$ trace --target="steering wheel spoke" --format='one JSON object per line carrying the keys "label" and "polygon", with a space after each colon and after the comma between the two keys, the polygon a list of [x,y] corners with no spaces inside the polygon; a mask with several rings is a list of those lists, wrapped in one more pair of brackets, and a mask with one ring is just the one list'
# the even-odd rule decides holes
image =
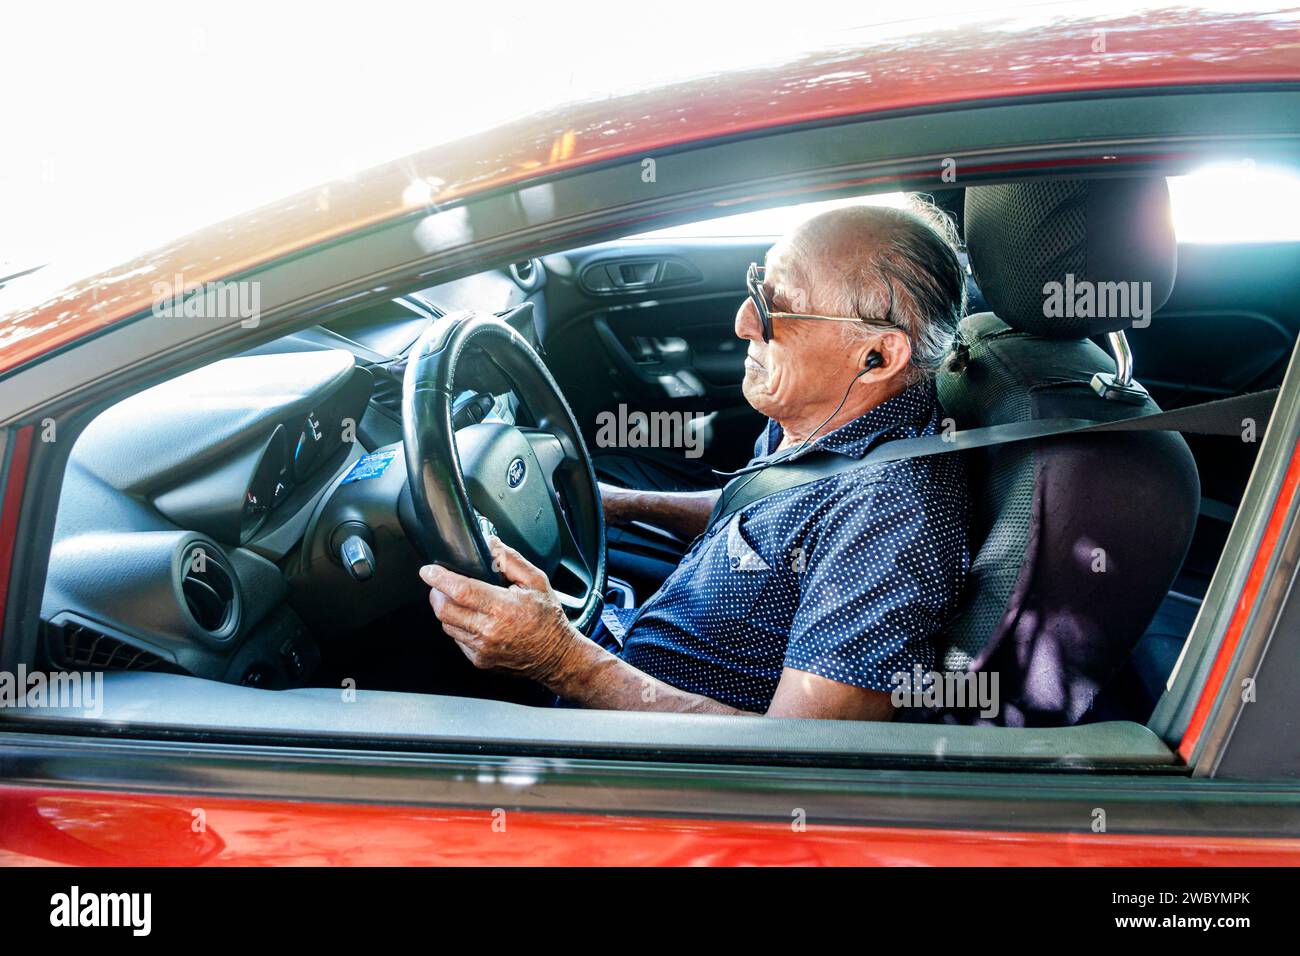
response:
{"label": "steering wheel spoke", "polygon": [[[584,596],[590,592],[594,583],[593,576],[576,538],[567,515],[557,502],[557,514],[560,538],[560,555],[558,567],[577,580],[581,585]],[[576,598],[564,593],[557,587],[556,592],[560,599],[567,606],[581,606],[583,598]],[[577,604],[568,604],[572,600]]]}
{"label": "steering wheel spoke", "polygon": [[[593,576],[580,546],[569,514],[563,503],[556,478],[558,471],[569,461],[562,438],[549,430],[520,428],[529,443],[551,495],[559,537],[559,556],[555,570],[564,572],[579,584],[584,595],[593,587]],[[569,607],[580,607],[585,599],[566,594],[561,586],[555,589],[562,603]]]}
{"label": "steering wheel spoke", "polygon": [[553,495],[557,494],[556,473],[564,464],[568,457],[562,439],[552,431],[541,428],[530,428],[520,427],[519,429],[531,447],[534,455],[549,489]]}

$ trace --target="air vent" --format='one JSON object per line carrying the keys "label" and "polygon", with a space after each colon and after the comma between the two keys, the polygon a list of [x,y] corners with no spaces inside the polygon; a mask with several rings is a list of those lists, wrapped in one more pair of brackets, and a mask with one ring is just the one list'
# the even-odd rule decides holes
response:
{"label": "air vent", "polygon": [[183,559],[182,588],[186,604],[194,621],[204,630],[214,634],[222,632],[233,618],[235,611],[235,587],[230,573],[214,554],[214,546],[199,544],[188,548]]}
{"label": "air vent", "polygon": [[50,627],[53,649],[65,668],[104,671],[172,670],[171,666],[157,655],[133,646],[85,625],[72,621],[66,621]]}
{"label": "air vent", "polygon": [[515,281],[524,291],[531,292],[540,286],[542,278],[540,262],[534,258],[510,264],[508,270]]}

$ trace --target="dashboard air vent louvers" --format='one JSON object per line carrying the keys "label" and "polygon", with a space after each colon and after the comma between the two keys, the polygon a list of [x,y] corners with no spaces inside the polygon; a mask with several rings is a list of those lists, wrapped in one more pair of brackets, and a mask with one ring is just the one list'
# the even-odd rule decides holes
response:
{"label": "dashboard air vent louvers", "polygon": [[182,566],[182,589],[187,607],[194,620],[202,629],[215,634],[221,632],[229,622],[235,610],[235,588],[229,571],[213,555],[210,548],[200,544],[191,546],[185,553]]}
{"label": "dashboard air vent louvers", "polygon": [[53,628],[54,635],[60,639],[57,647],[61,655],[63,667],[96,671],[121,671],[172,670],[170,666],[159,656],[128,644],[85,625],[71,621],[65,622]]}
{"label": "dashboard air vent louvers", "polygon": [[516,279],[522,284],[528,284],[532,279],[535,271],[534,266],[531,260],[526,260],[512,264],[511,269]]}

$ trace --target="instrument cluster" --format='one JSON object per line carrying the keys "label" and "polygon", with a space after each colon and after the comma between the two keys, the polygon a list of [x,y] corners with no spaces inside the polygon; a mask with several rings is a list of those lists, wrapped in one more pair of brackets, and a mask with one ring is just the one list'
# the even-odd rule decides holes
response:
{"label": "instrument cluster", "polygon": [[293,491],[307,481],[326,460],[344,443],[348,420],[336,417],[332,409],[311,410],[291,428],[283,424],[277,425],[266,445],[246,490],[241,517],[240,537],[244,542],[256,534],[271,513],[289,499]]}

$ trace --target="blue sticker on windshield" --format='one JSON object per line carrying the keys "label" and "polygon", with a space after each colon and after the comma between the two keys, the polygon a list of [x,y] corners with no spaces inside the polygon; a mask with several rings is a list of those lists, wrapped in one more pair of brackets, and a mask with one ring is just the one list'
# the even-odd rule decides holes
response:
{"label": "blue sticker on windshield", "polygon": [[358,460],[343,480],[341,484],[349,483],[379,477],[385,472],[397,454],[397,449],[390,449],[368,455]]}

